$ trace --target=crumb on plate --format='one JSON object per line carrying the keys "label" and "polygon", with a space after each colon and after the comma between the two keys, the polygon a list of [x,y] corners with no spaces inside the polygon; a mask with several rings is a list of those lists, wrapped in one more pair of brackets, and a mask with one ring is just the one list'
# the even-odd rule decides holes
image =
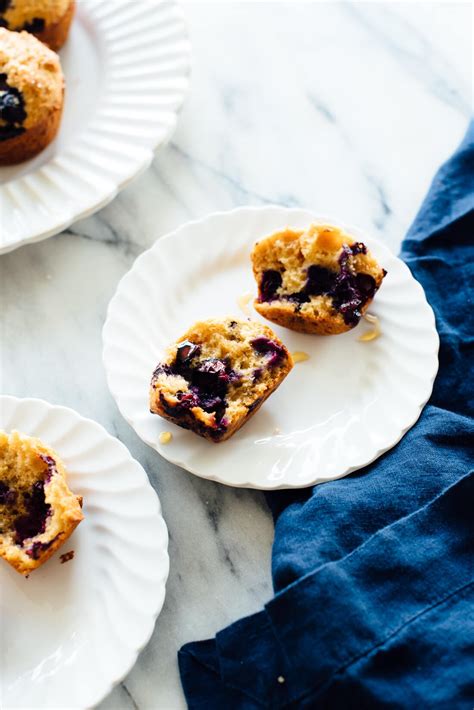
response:
{"label": "crumb on plate", "polygon": [[60,555],[60,563],[63,564],[73,559],[74,557],[74,550],[72,550],[67,552]]}
{"label": "crumb on plate", "polygon": [[245,315],[249,316],[250,314],[249,308],[248,306],[249,302],[253,299],[253,294],[249,291],[244,293],[237,299],[237,303],[239,307]]}
{"label": "crumb on plate", "polygon": [[381,334],[379,319],[375,316],[368,313],[364,315],[364,319],[366,320],[374,326],[373,329],[366,332],[358,338],[358,342],[369,342],[374,340],[378,338]]}
{"label": "crumb on plate", "polygon": [[296,351],[292,353],[292,355],[294,363],[297,363],[306,361],[310,358],[309,354],[303,351]]}

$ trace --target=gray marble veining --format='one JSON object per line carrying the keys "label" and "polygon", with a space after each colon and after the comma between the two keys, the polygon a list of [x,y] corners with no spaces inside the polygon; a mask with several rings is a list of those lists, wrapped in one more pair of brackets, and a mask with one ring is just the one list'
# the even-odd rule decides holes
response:
{"label": "gray marble veining", "polygon": [[175,652],[184,642],[210,636],[239,617],[257,611],[271,597],[270,554],[274,526],[260,492],[235,490],[193,477],[166,462],[141,442],[121,417],[106,387],[101,358],[101,331],[107,306],[119,280],[139,254],[158,238],[185,221],[244,204],[278,203],[305,206],[369,230],[396,250],[419,205],[435,169],[461,139],[471,108],[471,11],[469,3],[185,2],[194,52],[192,86],[173,139],[159,154],[150,169],[98,214],[71,227],[61,235],[0,257],[2,391],[20,396],[35,396],[73,407],[86,416],[94,418],[125,443],[147,471],[159,495],[169,529],[171,568],[165,605],[152,638],[128,676],[101,705],[102,710],[184,708]]}

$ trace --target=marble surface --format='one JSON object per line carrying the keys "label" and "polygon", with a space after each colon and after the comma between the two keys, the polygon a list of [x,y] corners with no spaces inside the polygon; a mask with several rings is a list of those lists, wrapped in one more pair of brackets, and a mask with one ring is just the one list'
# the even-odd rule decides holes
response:
{"label": "marble surface", "polygon": [[461,139],[471,111],[471,9],[468,3],[375,3],[185,2],[194,51],[192,85],[173,139],[158,155],[151,168],[105,209],[54,238],[0,257],[1,359],[1,392],[38,397],[74,408],[99,422],[121,439],[144,466],[161,499],[170,534],[171,569],[165,605],[152,638],[130,674],[101,705],[102,710],[142,708],[184,708],[175,652],[185,642],[210,636],[229,623],[260,608],[271,596],[270,556],[273,527],[263,496],[257,492],[230,489],[195,478],[167,463],[141,442],[120,416],[107,388],[101,360],[101,330],[109,298],[137,255],[161,236],[185,221],[239,205],[273,203],[305,206],[369,230],[396,250],[419,205],[435,170]]}

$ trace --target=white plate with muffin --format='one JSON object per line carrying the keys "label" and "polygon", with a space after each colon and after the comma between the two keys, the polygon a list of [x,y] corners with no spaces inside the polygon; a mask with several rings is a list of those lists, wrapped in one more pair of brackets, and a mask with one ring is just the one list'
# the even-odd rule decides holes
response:
{"label": "white plate with muffin", "polygon": [[0,4],[0,254],[58,233],[80,218],[86,217],[106,204],[129,182],[152,162],[154,151],[169,140],[188,85],[190,66],[190,46],[181,10],[175,1],[147,0],[105,2],[97,0],[3,0]]}
{"label": "white plate with muffin", "polygon": [[240,208],[193,222],[158,240],[152,248],[140,256],[120,283],[110,304],[103,334],[103,356],[109,387],[124,417],[146,443],[172,462],[197,475],[229,485],[264,489],[299,488],[338,478],[365,466],[397,443],[418,418],[431,393],[437,369],[439,340],[433,314],[422,289],[405,264],[385,246],[360,230],[302,209],[269,206]]}
{"label": "white plate with muffin", "polygon": [[0,616],[2,620],[0,639],[0,695],[2,708],[82,708],[96,706],[133,666],[139,652],[149,639],[164,600],[169,564],[167,549],[168,537],[159,502],[142,467],[130,455],[126,448],[96,423],[67,408],[52,405],[42,400],[0,396]]}

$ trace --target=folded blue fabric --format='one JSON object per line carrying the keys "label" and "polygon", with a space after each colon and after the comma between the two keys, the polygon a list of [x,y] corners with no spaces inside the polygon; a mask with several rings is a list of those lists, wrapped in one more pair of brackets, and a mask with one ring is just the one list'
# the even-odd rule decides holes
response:
{"label": "folded blue fabric", "polygon": [[473,368],[474,308],[472,297],[474,278],[474,123],[471,127],[455,155],[440,169],[421,209],[402,246],[401,255],[422,285],[434,310],[441,342],[439,371],[431,399],[418,422],[394,448],[371,465],[347,477],[302,491],[273,493],[266,495],[275,519],[273,570],[275,598],[259,613],[238,621],[209,640],[185,645],[178,654],[183,688],[190,708],[391,708],[472,708],[474,704],[474,476]]}

